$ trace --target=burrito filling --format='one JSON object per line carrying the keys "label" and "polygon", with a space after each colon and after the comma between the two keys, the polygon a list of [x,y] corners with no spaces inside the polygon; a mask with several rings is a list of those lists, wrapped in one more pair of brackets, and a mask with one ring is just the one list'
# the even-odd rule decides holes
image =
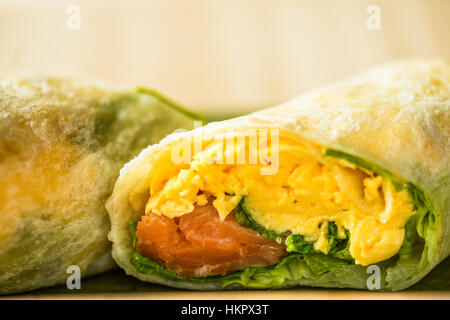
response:
{"label": "burrito filling", "polygon": [[[260,170],[274,165],[268,161],[262,161],[260,145],[251,147],[248,139],[238,140],[231,152],[242,151],[245,155],[245,161],[228,164],[225,160],[231,151],[220,142],[207,142],[199,152],[193,154],[189,163],[175,164],[162,156],[150,177],[150,193],[144,215],[137,225],[137,251],[177,274],[185,276],[201,277],[226,274],[249,267],[275,265],[288,255],[294,253],[316,253],[331,256],[352,263],[365,266],[386,260],[397,254],[402,246],[405,236],[405,225],[416,209],[405,186],[397,186],[390,177],[367,169],[345,160],[328,155],[324,147],[296,138],[281,136],[278,145],[278,161],[276,169],[269,174],[262,174]],[[257,155],[258,161],[250,163],[251,157]],[[273,153],[269,140],[268,149]]]}

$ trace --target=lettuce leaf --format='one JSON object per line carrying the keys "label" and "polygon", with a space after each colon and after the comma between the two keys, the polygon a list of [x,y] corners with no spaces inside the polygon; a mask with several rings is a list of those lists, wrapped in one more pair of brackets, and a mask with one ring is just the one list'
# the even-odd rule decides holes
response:
{"label": "lettuce leaf", "polygon": [[310,242],[306,241],[302,235],[292,234],[287,237],[285,242],[286,244],[286,248],[287,252],[306,253],[312,253],[316,252],[314,245]]}
{"label": "lettuce leaf", "polygon": [[350,232],[347,230],[345,230],[345,238],[340,238],[338,234],[338,228],[335,223],[331,221],[332,222],[328,222],[328,240],[330,244],[330,250],[327,255],[341,259],[348,260],[354,262],[354,259],[351,257],[349,249],[350,247]]}
{"label": "lettuce leaf", "polygon": [[304,257],[305,261],[312,271],[313,273],[321,275],[322,274],[328,272],[333,269],[342,266],[346,266],[353,263],[345,260],[334,257],[329,255],[321,254],[305,254]]}

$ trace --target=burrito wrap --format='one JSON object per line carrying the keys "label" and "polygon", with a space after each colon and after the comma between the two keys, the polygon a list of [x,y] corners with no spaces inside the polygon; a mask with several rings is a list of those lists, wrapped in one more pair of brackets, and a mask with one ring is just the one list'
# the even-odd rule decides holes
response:
{"label": "burrito wrap", "polygon": [[157,141],[177,128],[194,128],[191,116],[178,111],[179,107],[170,103],[157,93],[141,88],[119,88],[98,82],[34,75],[7,76],[0,79],[0,294],[8,294],[66,282],[78,266],[82,277],[116,267],[110,255],[110,244],[107,239],[110,223],[104,206],[122,166],[146,146]]}
{"label": "burrito wrap", "polygon": [[[158,161],[167,153],[189,137],[217,136],[253,128],[278,129],[281,137],[298,137],[322,146],[332,155],[360,159],[383,172],[394,180],[409,184],[422,191],[432,214],[431,222],[425,226],[425,246],[419,255],[403,258],[386,268],[382,268],[382,290],[401,290],[412,285],[421,279],[450,254],[450,167],[450,102],[450,65],[445,61],[403,60],[376,67],[364,74],[303,95],[285,104],[230,120],[213,123],[189,132],[170,135],[157,144],[149,147],[123,168],[107,206],[113,226],[108,238],[113,242],[113,257],[126,272],[142,280],[183,288],[202,290],[231,289],[252,286],[240,281],[225,286],[221,279],[187,279],[166,276],[162,273],[140,273],[130,262],[135,250],[131,244],[133,240],[127,227],[130,221],[138,221],[144,213],[145,204],[149,197],[149,187],[152,176],[158,171]],[[295,275],[291,265],[286,279],[275,285],[269,281],[259,287],[290,287],[300,285],[314,286],[366,288],[367,271],[364,267],[355,265],[334,269],[318,276],[305,269]]]}

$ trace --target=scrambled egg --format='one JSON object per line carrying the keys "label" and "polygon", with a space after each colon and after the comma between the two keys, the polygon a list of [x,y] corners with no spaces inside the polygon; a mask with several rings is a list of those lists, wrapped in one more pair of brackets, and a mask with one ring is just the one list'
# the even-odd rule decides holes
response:
{"label": "scrambled egg", "polygon": [[[290,231],[295,234],[303,235],[307,241],[314,243],[316,249],[326,254],[329,250],[329,244],[327,240],[327,222],[334,221],[340,233],[350,232],[350,253],[356,263],[364,266],[388,259],[399,251],[405,237],[404,224],[413,213],[414,207],[406,190],[396,191],[391,181],[343,160],[323,156],[324,148],[296,139],[281,137],[279,143],[279,166],[277,172],[271,175],[262,175],[260,171],[261,167],[268,164],[221,164],[216,161],[218,156],[227,156],[221,143],[211,143],[208,148],[195,154],[190,164],[177,166],[165,160],[158,168],[159,172],[152,176],[151,195],[146,206],[146,213],[151,212],[173,218],[192,212],[195,204],[201,206],[206,204],[208,196],[215,196],[213,204],[222,219],[226,218],[244,197],[246,206],[250,208],[254,219],[265,228],[279,232]],[[258,151],[250,149],[242,139],[236,146],[236,150],[245,151],[249,160],[249,153]]]}

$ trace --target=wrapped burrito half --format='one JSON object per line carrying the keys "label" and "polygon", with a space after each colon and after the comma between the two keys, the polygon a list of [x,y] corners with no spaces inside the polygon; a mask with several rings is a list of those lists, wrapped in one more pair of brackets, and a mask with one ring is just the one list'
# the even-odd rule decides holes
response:
{"label": "wrapped burrito half", "polygon": [[445,61],[404,60],[380,66],[362,75],[301,96],[286,104],[227,121],[212,123],[189,132],[175,134],[144,150],[123,168],[107,205],[112,224],[109,237],[113,244],[113,257],[126,272],[142,280],[176,287],[203,290],[243,288],[283,288],[297,285],[390,290],[402,290],[416,283],[450,253],[450,139],[450,66]]}
{"label": "wrapped burrito half", "polygon": [[68,79],[33,76],[29,77],[10,77],[0,79],[0,294],[7,294],[65,282],[76,269],[68,266],[78,266],[82,276],[99,272],[115,266],[110,254],[110,244],[107,238],[110,222],[104,205],[111,192],[122,166],[149,144],[155,143],[168,134],[179,128],[194,128],[193,114],[180,112],[180,108],[154,92],[141,88],[124,90],[93,82],[76,81]]}

